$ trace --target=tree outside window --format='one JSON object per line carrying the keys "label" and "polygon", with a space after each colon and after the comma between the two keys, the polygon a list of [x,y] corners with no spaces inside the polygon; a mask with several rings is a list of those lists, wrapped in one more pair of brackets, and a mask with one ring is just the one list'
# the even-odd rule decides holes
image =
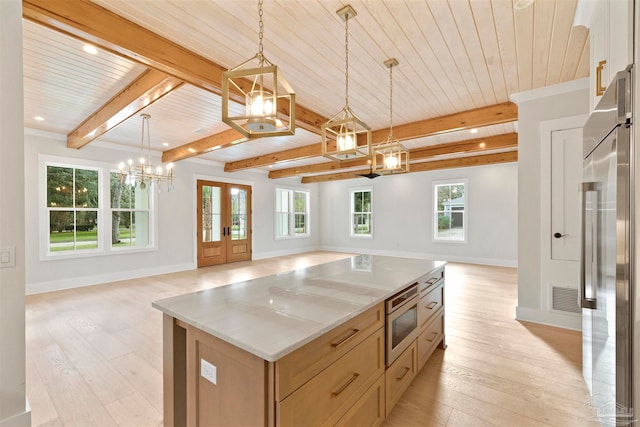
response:
{"label": "tree outside window", "polygon": [[466,241],[466,182],[453,182],[449,183],[434,184],[435,226],[434,239],[446,241]]}

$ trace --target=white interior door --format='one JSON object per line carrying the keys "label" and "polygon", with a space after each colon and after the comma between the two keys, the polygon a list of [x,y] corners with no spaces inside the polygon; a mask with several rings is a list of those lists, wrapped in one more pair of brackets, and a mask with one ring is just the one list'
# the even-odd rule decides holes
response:
{"label": "white interior door", "polygon": [[578,302],[580,243],[580,221],[579,188],[582,177],[582,127],[571,127],[556,125],[561,129],[547,129],[546,137],[541,138],[541,255],[541,307],[546,307],[549,311],[577,316],[575,326],[579,328],[580,308]]}

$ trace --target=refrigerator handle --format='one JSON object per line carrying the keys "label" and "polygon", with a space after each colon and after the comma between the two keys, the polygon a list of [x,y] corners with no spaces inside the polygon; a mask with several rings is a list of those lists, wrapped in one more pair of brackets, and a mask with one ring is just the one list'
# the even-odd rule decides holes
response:
{"label": "refrigerator handle", "polygon": [[[580,270],[580,288],[579,303],[582,308],[593,309],[597,309],[597,304],[595,295],[592,295],[592,298],[588,298],[586,292],[586,254],[587,256],[586,240],[587,224],[586,199],[587,192],[597,192],[596,183],[592,182],[586,182],[581,184],[580,190],[581,192],[581,212],[582,216],[581,245]],[[598,243],[594,241],[598,236],[592,236],[590,250],[594,251],[594,246]],[[594,289],[594,279],[593,274],[590,274],[591,289],[593,294],[595,294]],[[592,265],[593,261],[593,255],[590,258]]]}

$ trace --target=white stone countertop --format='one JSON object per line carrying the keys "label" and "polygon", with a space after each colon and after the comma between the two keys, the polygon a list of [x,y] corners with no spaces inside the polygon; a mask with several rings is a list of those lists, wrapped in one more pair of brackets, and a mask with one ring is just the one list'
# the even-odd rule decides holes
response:
{"label": "white stone countertop", "polygon": [[152,306],[173,317],[249,352],[268,361],[275,361],[388,298],[415,282],[419,278],[442,266],[446,262],[372,255],[359,255],[350,258],[261,278],[209,289],[152,302]]}

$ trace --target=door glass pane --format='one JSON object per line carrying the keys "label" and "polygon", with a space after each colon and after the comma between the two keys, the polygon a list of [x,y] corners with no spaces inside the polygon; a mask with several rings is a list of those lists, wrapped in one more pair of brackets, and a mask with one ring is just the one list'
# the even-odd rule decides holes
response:
{"label": "door glass pane", "polygon": [[202,186],[202,224],[203,228],[202,233],[202,242],[213,242],[220,241],[221,237],[221,191],[219,187],[211,186]]}
{"label": "door glass pane", "polygon": [[231,231],[231,236],[232,240],[242,240],[247,238],[247,191],[239,188],[231,188],[231,218],[232,222]]}

